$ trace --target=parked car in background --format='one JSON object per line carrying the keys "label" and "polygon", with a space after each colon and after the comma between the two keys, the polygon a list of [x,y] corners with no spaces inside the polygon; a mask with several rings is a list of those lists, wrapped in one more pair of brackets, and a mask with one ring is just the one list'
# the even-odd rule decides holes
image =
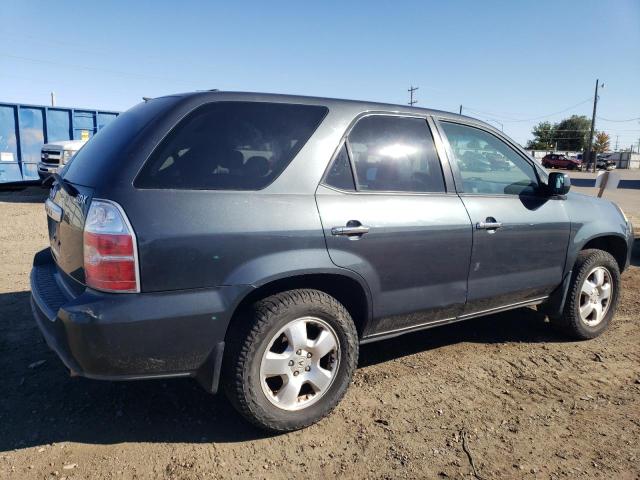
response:
{"label": "parked car in background", "polygon": [[505,156],[495,152],[484,152],[484,157],[490,162],[491,169],[496,170],[502,170],[507,171],[511,169],[512,167],[510,163]]}
{"label": "parked car in background", "polygon": [[560,168],[572,170],[577,170],[582,169],[582,161],[576,158],[574,159],[562,154],[548,154],[543,157],[542,161],[542,165],[546,168]]}
{"label": "parked car in background", "polygon": [[41,158],[38,164],[38,174],[42,182],[53,173],[58,173],[71,159],[77,152],[88,140],[67,140],[63,141],[51,142],[44,145],[41,150]]}
{"label": "parked car in background", "polygon": [[596,161],[596,168],[602,170],[611,170],[616,168],[616,162],[612,160],[609,159],[609,155],[598,155]]}
{"label": "parked car in background", "polygon": [[491,170],[491,162],[479,151],[468,150],[461,154],[461,161],[465,167],[468,171],[485,172]]}
{"label": "parked car in background", "polygon": [[[538,305],[560,329],[576,340],[598,337],[612,321],[621,292],[620,273],[628,266],[633,238],[631,225],[616,205],[603,199],[570,193],[570,178],[563,172],[546,173],[517,143],[484,122],[446,112],[396,105],[296,96],[224,92],[200,92],[152,99],[129,110],[92,138],[55,181],[45,205],[51,247],[35,255],[31,274],[32,310],[44,337],[74,375],[113,380],[194,376],[210,393],[221,387],[239,412],[256,425],[274,431],[290,431],[310,425],[330,413],[344,395],[358,363],[359,345],[518,307]],[[509,165],[490,163],[480,152],[491,152]]]}

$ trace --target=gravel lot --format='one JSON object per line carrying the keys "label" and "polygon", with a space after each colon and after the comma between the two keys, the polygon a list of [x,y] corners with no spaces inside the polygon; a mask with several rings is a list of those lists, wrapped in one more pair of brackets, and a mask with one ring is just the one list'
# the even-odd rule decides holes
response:
{"label": "gravel lot", "polygon": [[534,309],[524,309],[410,335],[361,348],[361,363],[349,393],[333,415],[307,430],[271,437],[247,425],[221,396],[211,397],[190,380],[108,383],[70,377],[58,358],[43,343],[30,313],[28,275],[33,254],[47,244],[42,190],[30,189],[23,192],[0,193],[0,322],[0,478],[71,479],[92,478],[137,479],[152,478],[185,479],[241,477],[260,478],[326,477],[375,478],[640,478],[640,258],[623,277],[625,291],[612,328],[603,336],[590,342],[568,342],[555,333]]}

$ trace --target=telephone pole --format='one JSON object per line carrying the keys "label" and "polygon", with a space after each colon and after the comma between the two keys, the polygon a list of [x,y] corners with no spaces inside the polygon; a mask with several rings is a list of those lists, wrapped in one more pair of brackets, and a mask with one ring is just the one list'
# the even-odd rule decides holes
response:
{"label": "telephone pole", "polygon": [[418,90],[420,88],[418,87],[413,87],[412,84],[408,90],[408,91],[410,94],[410,101],[407,103],[411,106],[419,102],[416,100],[414,100],[414,92]]}
{"label": "telephone pole", "polygon": [[[597,79],[595,84],[595,88],[593,110],[590,131],[589,137],[587,145],[586,157],[587,161],[587,168],[591,170],[592,156],[592,146],[595,124],[598,97],[599,79]],[[593,166],[591,171],[596,172],[596,162],[593,158]],[[601,85],[604,87],[604,84]]]}
{"label": "telephone pole", "polygon": [[462,112],[463,106],[461,103],[459,110],[459,114],[462,115]]}
{"label": "telephone pole", "polygon": [[618,143],[619,135],[616,135],[616,142],[614,151],[616,151],[617,153],[618,149]]}

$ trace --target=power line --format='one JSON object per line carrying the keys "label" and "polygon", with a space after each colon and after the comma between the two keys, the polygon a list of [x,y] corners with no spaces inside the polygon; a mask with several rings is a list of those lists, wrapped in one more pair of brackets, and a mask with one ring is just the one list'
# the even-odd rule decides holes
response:
{"label": "power line", "polygon": [[191,83],[177,79],[173,79],[165,77],[159,76],[140,74],[102,68],[76,64],[60,63],[61,62],[40,59],[20,56],[0,52],[0,56],[37,63],[41,63],[61,67],[76,68],[85,70],[96,71],[134,78],[144,79],[146,78],[174,82],[184,84],[189,84]]}
{"label": "power line", "polygon": [[481,114],[495,116],[493,117],[503,118],[505,122],[524,122],[533,121],[553,116],[567,111],[592,101],[592,98],[588,98],[584,100],[559,111],[535,117],[523,119],[517,119],[495,113],[482,111],[470,108],[466,106],[464,108],[470,111]]}
{"label": "power line", "polygon": [[633,118],[629,119],[620,120],[614,119],[609,119],[601,117],[598,116],[597,119],[605,121],[614,122],[629,122],[633,121],[640,120],[640,117]]}

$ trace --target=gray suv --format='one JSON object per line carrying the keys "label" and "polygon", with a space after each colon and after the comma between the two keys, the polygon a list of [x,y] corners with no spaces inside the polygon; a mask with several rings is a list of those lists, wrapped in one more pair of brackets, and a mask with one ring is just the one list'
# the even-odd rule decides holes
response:
{"label": "gray suv", "polygon": [[[483,122],[445,112],[366,102],[249,93],[203,92],[151,99],[127,111],[90,140],[57,177],[45,205],[51,246],[35,255],[31,277],[33,312],[46,340],[74,375],[111,380],[194,376],[210,393],[221,387],[240,412],[258,426],[275,431],[288,431],[308,426],[328,414],[344,395],[358,361],[358,345],[523,306],[538,306],[573,338],[586,339],[600,335],[612,320],[620,294],[620,272],[628,266],[633,230],[621,210],[611,202],[569,192],[569,177],[557,171],[548,175],[513,141]],[[483,169],[467,159],[492,157],[502,162],[483,162]]]}

